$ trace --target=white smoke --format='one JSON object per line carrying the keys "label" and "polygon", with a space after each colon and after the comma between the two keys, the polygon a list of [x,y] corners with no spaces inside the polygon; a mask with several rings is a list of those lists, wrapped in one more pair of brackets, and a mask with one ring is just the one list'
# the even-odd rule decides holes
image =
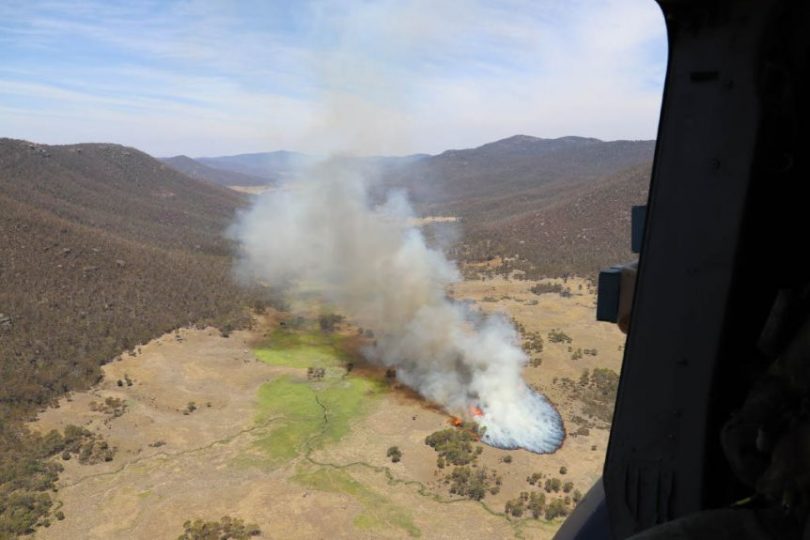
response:
{"label": "white smoke", "polygon": [[316,288],[325,299],[359,325],[374,330],[377,344],[365,351],[370,360],[397,369],[397,379],[455,415],[470,418],[470,407],[479,407],[484,414],[474,419],[485,428],[484,443],[506,448],[520,447],[539,453],[554,452],[565,437],[561,419],[552,405],[525,384],[520,373],[528,358],[519,346],[519,335],[504,316],[483,316],[446,297],[447,287],[461,279],[458,270],[440,251],[428,247],[421,232],[413,225],[413,213],[404,195],[393,193],[384,204],[374,207],[367,194],[369,171],[361,171],[348,159],[335,158],[319,163],[288,188],[264,193],[238,220],[233,230],[241,246],[240,273],[295,291],[299,287]]}

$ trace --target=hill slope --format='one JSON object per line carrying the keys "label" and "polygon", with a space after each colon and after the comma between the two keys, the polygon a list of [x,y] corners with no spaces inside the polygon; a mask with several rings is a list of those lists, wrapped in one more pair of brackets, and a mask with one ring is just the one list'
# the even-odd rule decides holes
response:
{"label": "hill slope", "polygon": [[24,410],[49,402],[55,395],[87,385],[98,376],[98,366],[120,352],[178,326],[238,312],[239,296],[228,280],[230,247],[222,232],[243,200],[234,192],[188,178],[139,151],[115,145],[44,146],[6,139],[0,141],[0,241],[5,255],[0,262],[0,311],[5,322],[0,329],[0,414]]}
{"label": "hill slope", "polygon": [[223,186],[251,186],[268,185],[269,179],[248,174],[211,167],[184,155],[180,155],[168,158],[162,158],[161,161],[176,170],[192,178],[212,183]]}
{"label": "hill slope", "polygon": [[570,273],[590,276],[600,267],[629,257],[629,212],[631,204],[644,204],[655,141],[603,141],[591,138],[573,137],[545,139],[519,135],[471,149],[447,151],[389,172],[382,183],[385,188],[398,187],[407,189],[422,215],[452,215],[462,219],[463,243],[455,248],[454,255],[468,261],[519,256],[514,266],[534,276]]}

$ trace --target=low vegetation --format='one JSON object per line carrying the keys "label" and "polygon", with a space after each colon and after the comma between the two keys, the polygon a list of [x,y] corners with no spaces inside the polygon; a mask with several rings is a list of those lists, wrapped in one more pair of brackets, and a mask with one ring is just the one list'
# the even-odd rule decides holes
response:
{"label": "low vegetation", "polygon": [[124,414],[127,408],[126,403],[121,399],[112,397],[108,397],[101,403],[92,400],[89,405],[90,410],[103,413],[113,417],[119,417]]}
{"label": "low vegetation", "polygon": [[53,430],[44,435],[29,433],[0,422],[0,440],[5,450],[0,455],[0,538],[11,538],[30,533],[38,526],[50,526],[50,521],[48,517],[53,501],[49,492],[55,488],[55,483],[63,467],[54,457],[61,456],[61,460],[69,460],[77,455],[79,462],[86,465],[112,460],[115,452],[101,437],[77,426],[68,425],[63,434]]}
{"label": "low vegetation", "polygon": [[313,367],[311,366],[307,368],[307,378],[310,380],[317,381],[322,380],[325,374],[325,368],[321,367]]}
{"label": "low vegetation", "polygon": [[391,446],[387,451],[387,455],[391,460],[392,463],[398,463],[402,457],[402,453],[400,449],[396,446]]}
{"label": "low vegetation", "polygon": [[183,525],[184,533],[178,536],[178,540],[247,540],[252,537],[260,535],[261,531],[257,524],[246,524],[242,519],[225,516],[217,521],[206,521],[199,519],[186,521]]}
{"label": "low vegetation", "polygon": [[502,481],[495,471],[490,470],[485,467],[477,468],[479,467],[460,466],[453,469],[451,473],[446,476],[444,480],[444,484],[449,484],[449,490],[450,494],[459,495],[474,500],[482,500],[488,492],[494,494],[498,493]]}
{"label": "low vegetation", "polygon": [[531,474],[531,475],[527,477],[527,482],[531,485],[537,485],[539,481],[543,478],[544,474],[540,472],[536,472]]}
{"label": "low vegetation", "polygon": [[590,429],[597,427],[608,429],[612,419],[619,379],[619,374],[607,368],[596,368],[592,370],[584,369],[578,381],[567,378],[559,379],[557,383],[567,391],[573,400],[578,401],[581,405],[582,414],[572,416],[572,422],[580,427],[571,434],[578,435],[587,435]]}
{"label": "low vegetation", "polygon": [[480,440],[475,424],[465,424],[460,429],[450,428],[435,432],[425,439],[425,443],[438,453],[437,464],[441,469],[447,464],[461,466],[471,464],[483,450],[481,446],[472,444]]}
{"label": "low vegetation", "polygon": [[566,516],[570,512],[570,508],[577,503],[569,497],[562,498],[558,497],[548,500],[545,493],[539,492],[522,492],[517,498],[507,501],[505,505],[505,513],[510,516],[517,518],[523,517],[527,513],[534,519],[538,519],[542,516],[545,520],[550,521],[558,517]]}
{"label": "low vegetation", "polygon": [[544,341],[539,332],[523,332],[523,349],[529,354],[536,353],[538,354],[543,352]]}
{"label": "low vegetation", "polygon": [[537,295],[548,294],[557,294],[562,297],[567,298],[572,296],[572,291],[560,283],[552,282],[553,283],[545,282],[540,282],[530,288],[531,292]]}
{"label": "low vegetation", "polygon": [[318,320],[319,326],[322,332],[326,333],[330,333],[334,332],[338,325],[344,320],[344,316],[337,314],[329,313],[329,314],[321,314]]}
{"label": "low vegetation", "polygon": [[574,340],[567,334],[559,329],[552,329],[548,334],[548,338],[549,342],[554,343],[564,343],[571,344]]}
{"label": "low vegetation", "polygon": [[525,513],[529,513],[533,519],[540,519],[546,506],[546,497],[544,493],[538,492],[521,492],[520,496],[505,503],[505,513],[513,517],[522,517]]}

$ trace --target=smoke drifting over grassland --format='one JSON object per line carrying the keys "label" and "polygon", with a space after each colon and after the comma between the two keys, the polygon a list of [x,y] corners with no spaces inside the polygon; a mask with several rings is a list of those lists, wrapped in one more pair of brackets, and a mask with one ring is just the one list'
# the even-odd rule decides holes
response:
{"label": "smoke drifting over grassland", "polygon": [[555,409],[522,381],[521,370],[527,359],[519,344],[519,335],[503,316],[484,316],[446,297],[446,288],[460,279],[459,271],[441,252],[428,247],[421,232],[412,225],[412,210],[403,194],[393,193],[384,204],[373,208],[367,195],[368,172],[359,171],[347,160],[336,158],[316,165],[291,188],[264,193],[240,219],[233,229],[241,245],[240,273],[294,290],[301,285],[318,289],[324,298],[362,327],[374,329],[377,344],[365,352],[370,360],[397,369],[398,379],[455,415],[468,417],[471,407],[478,407],[484,414],[474,419],[486,429],[484,442],[504,448],[522,447],[535,452],[552,452],[560,446],[564,435],[561,419]]}

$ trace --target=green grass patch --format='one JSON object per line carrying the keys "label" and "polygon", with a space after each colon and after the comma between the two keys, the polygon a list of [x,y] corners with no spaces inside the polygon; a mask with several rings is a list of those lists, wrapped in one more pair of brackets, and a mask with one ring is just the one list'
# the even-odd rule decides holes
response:
{"label": "green grass patch", "polygon": [[394,504],[391,500],[368,488],[356,480],[344,470],[323,467],[310,471],[300,471],[292,478],[303,485],[321,491],[347,494],[359,502],[364,509],[354,518],[354,525],[359,528],[366,529],[377,529],[394,527],[405,530],[410,537],[421,537],[421,531],[414,523],[410,513],[406,510]]}
{"label": "green grass patch", "polygon": [[256,419],[257,423],[264,423],[270,418],[279,416],[283,417],[267,435],[260,437],[256,442],[270,457],[275,462],[285,462],[297,456],[306,442],[321,430],[323,423],[323,410],[317,403],[313,389],[308,383],[285,377],[261,385],[258,393],[259,409]]}
{"label": "green grass patch", "polygon": [[256,419],[257,423],[264,423],[271,418],[279,418],[269,432],[256,440],[256,444],[265,451],[276,465],[292,460],[308,447],[313,448],[338,440],[348,433],[352,419],[364,415],[370,404],[383,389],[383,385],[375,381],[355,377],[331,379],[316,383],[289,377],[283,377],[261,385],[258,393],[259,409]]}
{"label": "green grass patch", "polygon": [[255,350],[256,357],[267,364],[300,368],[315,367],[337,367],[345,360],[345,353],[339,349],[341,336],[324,334],[319,331],[294,331],[283,329],[276,329],[266,343]]}

